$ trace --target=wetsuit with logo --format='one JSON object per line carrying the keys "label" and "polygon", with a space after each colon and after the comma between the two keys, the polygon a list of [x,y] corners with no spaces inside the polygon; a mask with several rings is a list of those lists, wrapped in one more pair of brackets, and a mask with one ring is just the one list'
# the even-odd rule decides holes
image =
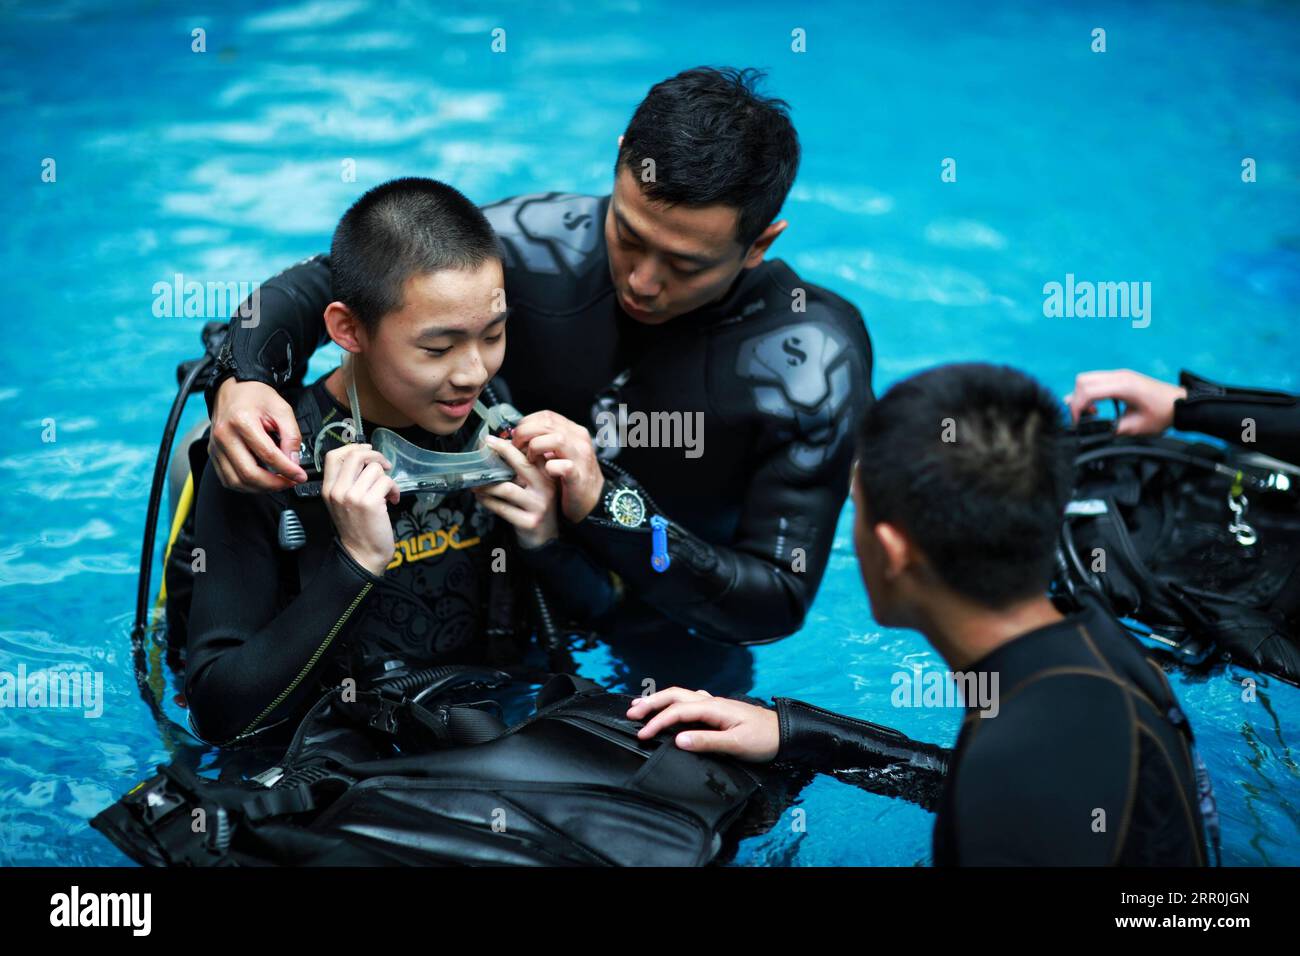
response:
{"label": "wetsuit with logo", "polygon": [[[1186,866],[1206,864],[1201,789],[1188,724],[1163,673],[1109,615],[1091,605],[1084,611],[1010,641],[967,668],[965,672],[998,677],[995,709],[970,700],[938,805],[933,846],[935,865],[1127,865]],[[880,728],[797,701],[776,699],[780,730],[778,760],[825,771],[879,763]]]}
{"label": "wetsuit with logo", "polygon": [[[407,672],[450,663],[509,664],[521,651],[513,617],[525,607],[513,563],[523,563],[568,613],[580,619],[601,614],[613,599],[613,582],[570,544],[557,540],[537,549],[518,548],[509,525],[497,520],[468,489],[445,496],[406,494],[390,509],[396,543],[393,558],[381,576],[360,566],[340,544],[322,498],[296,495],[295,491],[253,496],[224,489],[209,463],[199,485],[195,535],[204,563],[195,580],[187,646],[186,693],[196,731],[207,741],[224,743],[287,721],[291,727],[323,689],[350,675],[361,684],[401,667]],[[348,417],[348,410],[327,391],[323,378],[302,391],[295,404],[305,441],[312,442],[322,426]],[[474,414],[456,435],[443,438],[416,428],[394,429],[406,439],[434,450],[459,451],[480,422]],[[322,454],[337,443],[322,444]]]}
{"label": "wetsuit with logo", "polygon": [[[706,656],[699,637],[733,646],[774,640],[798,630],[821,580],[848,487],[855,424],[871,402],[871,345],[860,314],[848,301],[801,279],[780,259],[743,271],[722,300],[658,326],[640,324],[622,313],[611,277],[603,226],[610,197],[546,194],[509,199],[483,208],[500,238],[510,316],[504,372],[521,412],[551,409],[599,433],[601,423],[628,422],[622,447],[604,448],[607,503],[620,488],[635,487],[647,512],[632,528],[616,520],[603,503],[565,534],[621,579],[627,595],[602,632],[646,636],[660,647],[676,633],[692,646],[673,659]],[[326,339],[322,313],[331,296],[328,258],[316,256],[262,285],[257,321],[234,318],[221,365],[227,374],[284,388],[302,374],[309,353]],[[667,570],[653,568],[650,517],[666,518]],[[679,681],[705,677],[661,670],[654,677]],[[743,675],[714,687],[745,691]],[[698,434],[687,434],[687,422],[704,425]]]}

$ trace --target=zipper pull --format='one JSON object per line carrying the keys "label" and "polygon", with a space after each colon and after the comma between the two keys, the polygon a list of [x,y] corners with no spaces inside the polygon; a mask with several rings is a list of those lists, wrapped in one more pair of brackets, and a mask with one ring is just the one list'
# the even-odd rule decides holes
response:
{"label": "zipper pull", "polygon": [[660,515],[651,516],[650,523],[652,534],[652,546],[651,565],[654,570],[661,573],[666,571],[672,562],[668,553],[667,538],[667,520]]}

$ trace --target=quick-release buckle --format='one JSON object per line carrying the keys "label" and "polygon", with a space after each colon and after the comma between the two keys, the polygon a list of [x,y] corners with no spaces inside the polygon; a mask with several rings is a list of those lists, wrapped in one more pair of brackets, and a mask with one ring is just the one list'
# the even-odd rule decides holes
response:
{"label": "quick-release buckle", "polygon": [[130,793],[132,807],[140,820],[146,824],[154,824],[171,814],[175,810],[184,805],[186,801],[168,788],[169,780],[165,777],[159,777],[140,785],[152,784],[141,792],[138,787]]}
{"label": "quick-release buckle", "polygon": [[397,733],[399,711],[406,702],[405,697],[395,699],[381,693],[376,696],[374,704],[368,719],[369,726],[388,734],[393,734]]}

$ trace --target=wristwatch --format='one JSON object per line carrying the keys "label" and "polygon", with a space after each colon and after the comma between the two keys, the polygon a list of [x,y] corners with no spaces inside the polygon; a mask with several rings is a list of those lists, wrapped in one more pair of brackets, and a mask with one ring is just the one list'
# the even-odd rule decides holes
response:
{"label": "wristwatch", "polygon": [[630,529],[640,527],[646,523],[647,511],[644,501],[635,489],[625,486],[615,486],[604,496],[604,506],[607,517],[621,527]]}

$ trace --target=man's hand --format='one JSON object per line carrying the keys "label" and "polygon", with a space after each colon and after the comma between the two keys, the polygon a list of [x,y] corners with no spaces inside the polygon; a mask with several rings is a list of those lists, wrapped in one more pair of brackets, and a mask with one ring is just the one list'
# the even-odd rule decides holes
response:
{"label": "man's hand", "polygon": [[718,730],[689,730],[677,734],[675,742],[679,748],[695,752],[714,752],[727,754],[752,762],[769,762],[777,755],[780,739],[778,718],[775,711],[734,700],[713,697],[704,691],[691,691],[676,686],[633,701],[626,715],[629,719],[644,720],[653,716],[637,734],[640,739],[649,739],[664,728],[680,723],[703,723]]}
{"label": "man's hand", "polygon": [[[293,409],[272,387],[259,382],[239,382],[232,378],[221,383],[215,397],[209,447],[209,454],[222,484],[230,490],[246,492],[268,492],[288,489],[306,480],[306,474],[297,461],[301,438]],[[279,434],[279,447],[271,437],[271,433]],[[259,466],[259,462],[273,469],[274,473]]]}
{"label": "man's hand", "polygon": [[516,536],[522,548],[531,549],[540,547],[558,536],[557,497],[556,483],[539,467],[530,462],[523,452],[506,440],[487,435],[485,440],[517,474],[514,480],[476,487],[471,489],[483,506],[516,528]]}
{"label": "man's hand", "polygon": [[1186,398],[1186,389],[1128,370],[1083,372],[1076,379],[1074,390],[1065,400],[1070,409],[1072,420],[1076,423],[1084,412],[1095,413],[1095,402],[1114,399],[1124,402],[1125,410],[1117,425],[1116,435],[1156,435],[1170,427],[1173,422],[1175,401]]}
{"label": "man's hand", "polygon": [[351,443],[326,453],[321,494],[343,547],[358,563],[377,576],[383,574],[395,551],[395,542],[392,522],[386,507],[387,503],[398,504],[401,490],[387,473],[393,466],[367,443]]}
{"label": "man's hand", "polygon": [[600,501],[604,486],[604,476],[599,466],[591,436],[586,428],[552,411],[540,411],[524,417],[513,429],[513,444],[525,453],[530,461],[544,468],[546,473],[560,482],[562,510],[568,520],[576,524],[586,518]]}

